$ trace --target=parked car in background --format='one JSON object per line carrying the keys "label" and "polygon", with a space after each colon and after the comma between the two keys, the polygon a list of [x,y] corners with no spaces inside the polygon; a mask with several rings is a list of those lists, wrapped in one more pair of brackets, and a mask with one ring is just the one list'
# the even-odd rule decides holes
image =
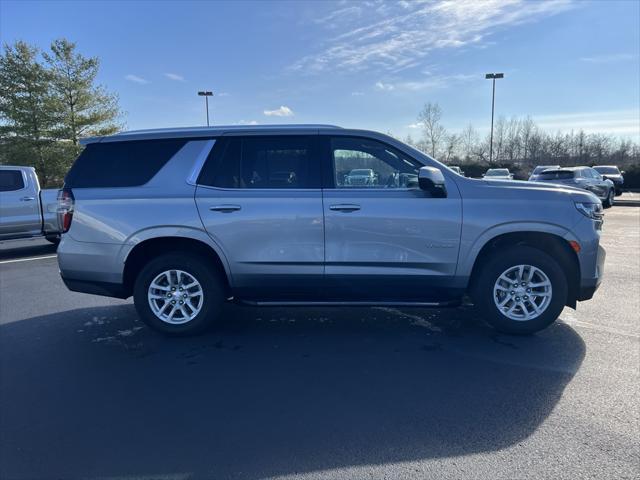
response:
{"label": "parked car in background", "polygon": [[60,230],[56,213],[58,189],[40,189],[39,181],[34,168],[18,166],[0,166],[0,240],[9,240],[41,236],[53,243],[58,243],[60,238]]}
{"label": "parked car in background", "polygon": [[622,187],[624,183],[624,171],[620,171],[618,167],[614,165],[610,165],[608,166],[597,166],[591,167],[595,170],[600,174],[606,179],[610,180],[614,183],[616,196],[622,195]]}
{"label": "parked car in background", "polygon": [[488,169],[486,173],[483,176],[483,178],[494,180],[513,180],[513,174],[506,168],[495,168],[493,169]]}
{"label": "parked car in background", "polygon": [[546,166],[536,166],[532,172],[529,178],[529,181],[536,181],[539,174],[544,171],[550,169],[555,169],[562,168],[558,165],[550,165]]}
{"label": "parked car in background", "polygon": [[462,176],[465,176],[465,172],[460,168],[462,167],[456,166],[449,166],[449,168],[458,174]]}
{"label": "parked car in background", "polygon": [[[342,306],[346,305],[455,306],[467,293],[486,320],[500,331],[523,334],[537,331],[553,323],[565,306],[591,298],[601,282],[605,253],[599,245],[603,205],[592,193],[556,185],[471,179],[457,175],[436,160],[391,137],[374,132],[319,125],[268,126],[167,129],[124,133],[84,140],[85,148],[67,175],[59,207],[65,226],[57,256],[62,278],[70,290],[126,298],[132,296],[139,315],[148,325],[169,335],[197,334],[219,319],[225,300],[254,305]],[[343,171],[371,179],[371,172],[362,172],[363,158],[381,178],[379,185],[345,185]],[[269,172],[294,172],[295,184],[270,177]],[[396,186],[386,178],[407,178]]]}
{"label": "parked car in background", "polygon": [[604,207],[608,208],[612,206],[614,202],[615,192],[615,187],[612,181],[604,178],[594,169],[585,166],[579,167],[569,167],[554,169],[547,169],[539,174],[535,182],[553,183],[587,190],[595,194],[602,202]]}
{"label": "parked car in background", "polygon": [[378,177],[372,169],[368,169],[354,169],[349,172],[345,177],[345,185],[352,186],[373,186],[377,184]]}

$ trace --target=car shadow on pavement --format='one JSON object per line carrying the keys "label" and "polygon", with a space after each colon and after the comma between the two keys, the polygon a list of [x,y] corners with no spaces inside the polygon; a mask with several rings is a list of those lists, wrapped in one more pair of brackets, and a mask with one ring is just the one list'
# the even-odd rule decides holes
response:
{"label": "car shadow on pavement", "polygon": [[584,342],[570,326],[560,322],[534,337],[515,337],[496,334],[464,308],[446,311],[384,308],[298,309],[227,307],[226,320],[213,331],[197,338],[166,338],[141,325],[131,305],[70,310],[0,326],[1,375],[0,478],[44,478],[148,476],[152,478],[257,478],[346,467],[466,455],[511,447],[533,433],[549,415],[584,359]]}

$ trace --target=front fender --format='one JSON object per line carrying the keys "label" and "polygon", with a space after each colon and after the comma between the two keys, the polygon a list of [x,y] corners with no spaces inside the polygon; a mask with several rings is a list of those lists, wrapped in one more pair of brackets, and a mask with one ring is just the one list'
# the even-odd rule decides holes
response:
{"label": "front fender", "polygon": [[507,222],[493,226],[487,229],[480,234],[465,242],[464,232],[460,250],[458,265],[456,272],[456,276],[466,277],[470,276],[477,257],[483,247],[498,236],[511,233],[523,233],[530,232],[551,234],[568,241],[577,240],[575,234],[567,227],[551,223],[524,221],[516,221],[512,222]]}

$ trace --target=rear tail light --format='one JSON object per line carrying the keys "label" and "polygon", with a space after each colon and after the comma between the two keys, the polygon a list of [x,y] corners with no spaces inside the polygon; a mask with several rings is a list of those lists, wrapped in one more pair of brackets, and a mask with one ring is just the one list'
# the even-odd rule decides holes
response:
{"label": "rear tail light", "polygon": [[58,222],[62,233],[66,233],[70,228],[73,216],[74,206],[75,200],[71,189],[64,188],[66,189],[59,190],[57,200],[58,200],[57,209]]}

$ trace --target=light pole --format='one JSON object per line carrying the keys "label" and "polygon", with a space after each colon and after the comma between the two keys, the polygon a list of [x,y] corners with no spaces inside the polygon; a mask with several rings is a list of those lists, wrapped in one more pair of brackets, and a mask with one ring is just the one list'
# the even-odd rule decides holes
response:
{"label": "light pole", "polygon": [[490,164],[492,161],[492,157],[493,135],[494,113],[495,99],[495,80],[500,79],[504,77],[504,73],[489,73],[485,75],[485,79],[492,79],[493,84],[492,95],[492,103],[491,122],[490,145]]}
{"label": "light pole", "polygon": [[213,92],[211,91],[198,91],[198,96],[205,96],[206,110],[207,126],[209,126],[209,115],[208,98],[209,96],[213,96]]}

